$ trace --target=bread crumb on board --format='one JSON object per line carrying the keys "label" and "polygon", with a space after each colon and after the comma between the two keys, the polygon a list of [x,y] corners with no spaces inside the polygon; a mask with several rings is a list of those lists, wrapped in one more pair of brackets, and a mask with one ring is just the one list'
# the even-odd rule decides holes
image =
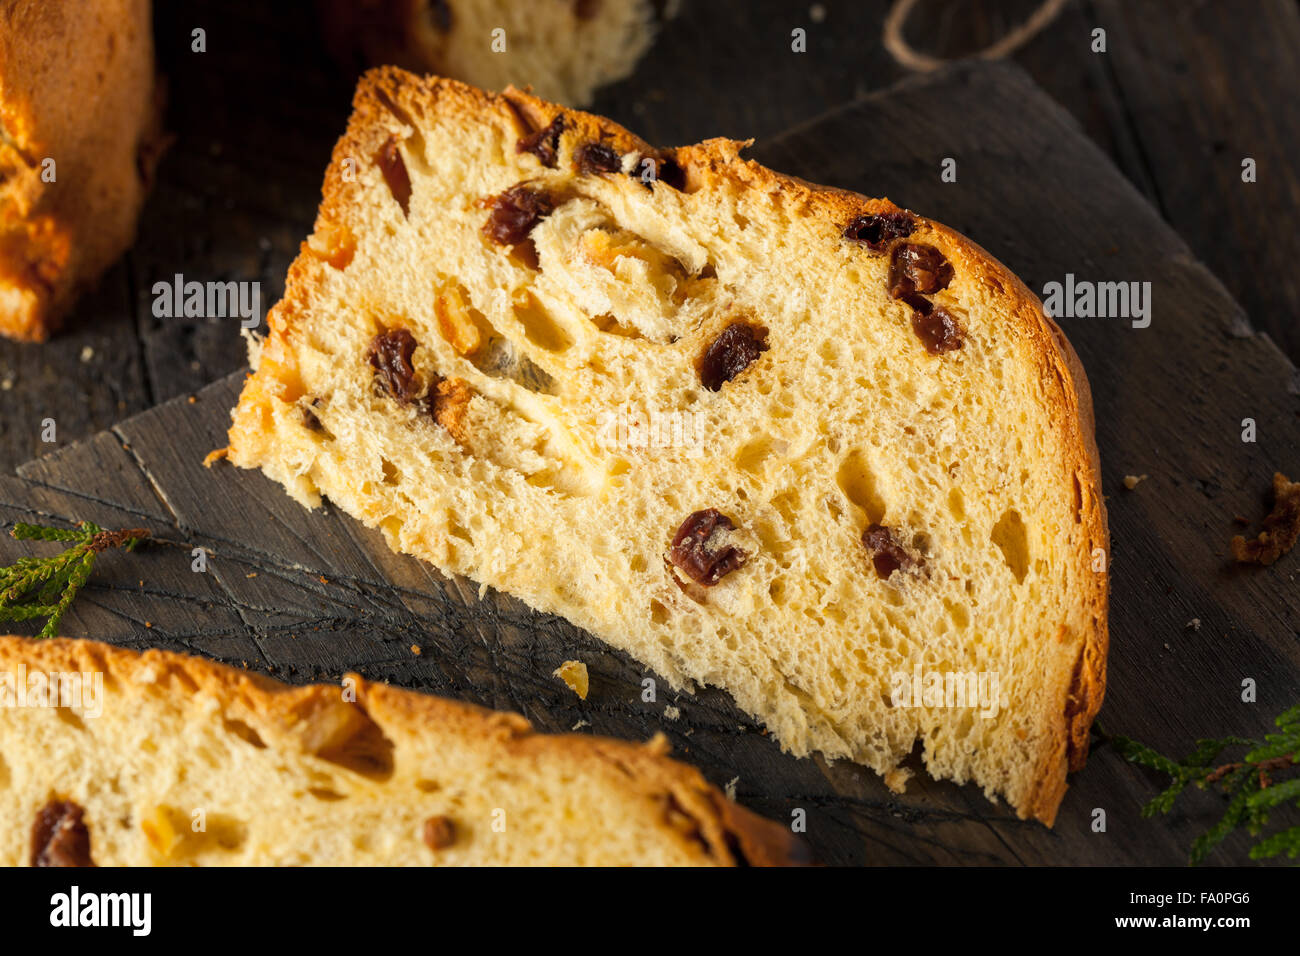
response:
{"label": "bread crumb on board", "polygon": [[587,667],[582,661],[570,660],[565,662],[553,672],[553,676],[559,677],[580,699],[586,700],[589,688],[589,677]]}
{"label": "bread crumb on board", "polygon": [[1148,474],[1143,474],[1138,476],[1130,475],[1126,475],[1123,480],[1123,483],[1126,489],[1130,490],[1134,490],[1139,483],[1149,478]]}
{"label": "bread crumb on board", "polygon": [[678,707],[671,705],[666,705],[663,711],[663,715],[666,719],[675,721],[680,718],[681,712]]}
{"label": "bread crumb on board", "polygon": [[910,769],[898,767],[885,774],[884,779],[886,785],[894,794],[904,794],[908,780],[914,775]]}
{"label": "bread crumb on board", "polygon": [[1272,488],[1274,497],[1273,508],[1263,521],[1262,529],[1256,537],[1249,540],[1239,534],[1231,539],[1231,549],[1234,559],[1240,563],[1255,563],[1265,566],[1270,565],[1291,550],[1300,536],[1300,482],[1293,482],[1280,472],[1274,472]]}

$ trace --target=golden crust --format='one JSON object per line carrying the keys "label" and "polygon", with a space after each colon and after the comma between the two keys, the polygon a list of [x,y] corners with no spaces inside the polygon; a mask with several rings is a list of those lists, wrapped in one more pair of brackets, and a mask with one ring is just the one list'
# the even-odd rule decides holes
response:
{"label": "golden crust", "polygon": [[1066,774],[1083,768],[1088,756],[1090,727],[1104,700],[1108,646],[1108,612],[1109,572],[1092,572],[1094,550],[1102,549],[1106,569],[1110,562],[1107,517],[1101,490],[1100,456],[1095,441],[1095,423],[1090,386],[1079,358],[1058,325],[1046,313],[1040,300],[1006,267],[974,241],[930,219],[930,225],[943,234],[959,252],[966,272],[977,273],[1015,303],[1013,314],[1025,330],[1044,376],[1054,421],[1062,430],[1062,447],[1070,450],[1060,479],[1064,482],[1077,480],[1080,491],[1079,516],[1089,546],[1077,554],[1082,580],[1094,582],[1086,603],[1092,626],[1084,635],[1063,635],[1079,643],[1079,651],[1062,712],[1050,715],[1058,729],[1051,747],[1047,749],[1036,772],[1037,783],[1025,814],[1051,826],[1066,789]]}
{"label": "golden crust", "polygon": [[806,861],[804,848],[787,829],[731,803],[694,768],[667,758],[667,742],[659,735],[643,746],[594,736],[539,734],[523,716],[396,688],[348,673],[343,681],[355,689],[355,703],[344,703],[338,685],[293,686],[200,658],[154,649],[140,653],[94,641],[61,639],[40,640],[0,636],[0,672],[12,673],[21,664],[30,672],[102,673],[109,692],[135,698],[160,691],[189,698],[213,698],[233,713],[245,715],[268,746],[280,749],[290,760],[295,752],[318,751],[329,744],[320,728],[345,728],[372,720],[389,738],[416,737],[433,732],[467,737],[496,752],[498,760],[528,764],[538,757],[559,757],[575,774],[587,771],[624,791],[629,798],[649,796],[687,816],[698,831],[702,862],[726,865],[789,865]]}
{"label": "golden crust", "polygon": [[[1066,773],[1080,769],[1086,761],[1090,726],[1104,698],[1107,651],[1108,573],[1092,571],[1093,553],[1100,548],[1109,563],[1109,541],[1089,384],[1078,357],[1036,296],[1000,262],[971,240],[937,222],[917,217],[924,227],[944,240],[946,251],[963,274],[974,276],[1006,302],[1040,374],[1066,456],[1059,464],[1062,487],[1075,486],[1079,521],[1087,546],[1077,550],[1080,580],[1090,582],[1081,632],[1043,637],[1077,644],[1078,654],[1072,677],[1047,716],[1053,729],[1051,745],[1041,748],[1031,796],[1016,809],[1021,817],[1033,817],[1051,827],[1066,789]],[[416,77],[395,67],[370,70],[359,83],[348,130],[338,143],[326,175],[316,232],[328,235],[341,228],[355,186],[343,180],[343,158],[370,155],[382,145],[393,115],[414,125],[418,111],[435,105],[477,123],[490,116],[514,125],[520,136],[547,126],[557,115],[564,118],[563,144],[600,139],[620,152],[671,158],[684,170],[686,191],[732,183],[780,196],[787,206],[825,223],[828,241],[838,240],[846,223],[858,215],[901,211],[886,198],[874,199],[841,189],[820,186],[770,170],[739,155],[748,142],[720,138],[661,151],[610,120],[550,103],[511,87],[499,96],[441,77]],[[261,359],[275,363],[291,361],[283,342],[292,333],[295,315],[309,303],[313,273],[324,266],[321,254],[305,249],[291,267],[284,300],[268,314],[269,335]],[[231,448],[238,449],[243,435],[254,435],[270,412],[266,401],[284,369],[272,373],[262,366],[241,395],[230,434]]]}

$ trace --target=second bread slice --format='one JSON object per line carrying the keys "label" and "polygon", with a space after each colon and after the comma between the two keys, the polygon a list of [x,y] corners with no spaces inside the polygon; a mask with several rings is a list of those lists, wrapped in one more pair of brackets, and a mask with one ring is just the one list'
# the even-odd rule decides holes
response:
{"label": "second bread slice", "polygon": [[662,737],[642,746],[592,736],[536,734],[523,717],[388,687],[350,674],[340,685],[291,686],[194,657],[152,650],[141,654],[93,641],[0,639],[0,865],[78,866],[203,865],[763,865],[791,863],[805,854],[789,830],[734,805],[692,768],[668,759]]}

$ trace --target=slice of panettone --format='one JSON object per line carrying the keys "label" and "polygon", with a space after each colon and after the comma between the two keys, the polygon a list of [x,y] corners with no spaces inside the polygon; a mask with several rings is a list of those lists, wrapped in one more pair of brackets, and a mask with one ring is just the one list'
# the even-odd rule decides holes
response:
{"label": "slice of panettone", "polygon": [[918,741],[929,772],[1004,796],[1021,816],[1053,822],[1070,770],[1086,759],[1089,726],[1103,698],[1107,637],[1106,529],[1087,382],[1073,351],[1032,294],[1001,264],[955,231],[884,201],[811,185],[744,160],[731,140],[658,151],[611,122],[509,90],[502,96],[389,68],[367,74],[327,173],[317,226],[293,266],[233,418],[228,456],[237,466],[260,469],[310,508],[326,497],[403,551],[559,614],[653,668],[676,688],[717,684],[793,753],[854,759],[900,786]]}
{"label": "slice of panettone", "polygon": [[67,866],[380,866],[411,865],[686,866],[783,865],[807,861],[806,850],[787,827],[757,816],[727,799],[694,769],[670,759],[662,736],[642,746],[593,736],[539,734],[523,718],[346,676],[340,685],[292,686],[195,657],[153,650],[142,654],[89,640],[0,638],[0,865]]}

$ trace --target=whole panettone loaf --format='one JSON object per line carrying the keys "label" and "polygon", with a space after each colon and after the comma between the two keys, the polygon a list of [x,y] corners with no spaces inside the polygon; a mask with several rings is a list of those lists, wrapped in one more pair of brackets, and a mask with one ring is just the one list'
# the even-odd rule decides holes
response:
{"label": "whole panettone loaf", "polygon": [[161,146],[159,98],[155,83],[150,3],[143,0],[0,0],[0,334],[24,340],[43,340],[55,329],[78,295],[121,255],[134,239],[137,220]]}
{"label": "whole panettone loaf", "polygon": [[1087,382],[1073,351],[1032,294],[994,258],[952,230],[881,200],[810,185],[740,158],[741,143],[724,140],[658,151],[612,123],[516,92],[490,95],[456,82],[382,68],[362,80],[349,127],[332,156],[317,224],[291,271],[233,418],[228,455],[237,466],[261,469],[308,507],[327,497],[401,550],[560,614],[655,669],[675,686],[720,685],[793,753],[853,759],[904,785],[904,761],[919,742],[928,772],[1004,796],[1020,815],[1053,822],[1070,770],[1085,762],[1090,724],[1103,698],[1107,637],[1107,536]]}
{"label": "whole panettone loaf", "polygon": [[592,736],[536,734],[522,717],[388,687],[350,674],[340,685],[291,686],[201,659],[153,650],[141,654],[89,641],[0,639],[0,865],[763,865],[795,862],[804,852],[787,828],[756,816],[728,800],[695,770],[667,758],[662,737],[640,746]]}
{"label": "whole panettone loaf", "polygon": [[388,65],[451,76],[487,89],[500,90],[512,83],[531,85],[535,94],[574,106],[585,105],[599,87],[627,77],[650,46],[659,23],[676,12],[677,0],[402,0],[319,0],[327,42],[341,61],[351,63],[358,59],[370,66]]}

